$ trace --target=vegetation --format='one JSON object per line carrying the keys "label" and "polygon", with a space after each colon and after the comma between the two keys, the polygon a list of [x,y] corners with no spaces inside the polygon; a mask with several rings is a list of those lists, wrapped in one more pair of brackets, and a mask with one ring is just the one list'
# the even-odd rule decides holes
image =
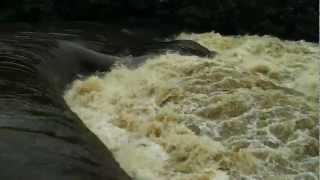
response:
{"label": "vegetation", "polygon": [[226,34],[269,34],[288,39],[304,39],[310,41],[318,41],[318,24],[319,20],[317,0],[248,0],[244,2],[243,0],[137,0],[67,0],[69,1],[57,0],[48,1],[46,0],[3,0],[0,9],[0,22],[15,21],[46,22],[49,20],[56,20],[71,21],[80,20],[84,21],[117,22],[121,21],[130,24],[158,24],[160,23],[175,24],[185,29],[201,31],[213,30]]}

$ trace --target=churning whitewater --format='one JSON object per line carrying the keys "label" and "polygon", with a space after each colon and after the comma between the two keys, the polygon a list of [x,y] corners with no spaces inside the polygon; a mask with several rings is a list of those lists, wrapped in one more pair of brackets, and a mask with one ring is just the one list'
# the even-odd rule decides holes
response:
{"label": "churning whitewater", "polygon": [[236,180],[241,179],[272,180],[319,179],[319,156],[318,91],[319,87],[318,60],[320,56],[320,49],[318,45],[301,41],[284,41],[270,36],[224,36],[214,32],[202,34],[182,34],[176,39],[191,39],[212,50],[219,53],[215,58],[203,58],[168,53],[150,59],[143,65],[135,69],[129,69],[123,66],[114,67],[111,72],[92,76],[81,80],[76,80],[65,94],[65,98],[69,106],[104,143],[113,153],[116,159],[134,180]]}

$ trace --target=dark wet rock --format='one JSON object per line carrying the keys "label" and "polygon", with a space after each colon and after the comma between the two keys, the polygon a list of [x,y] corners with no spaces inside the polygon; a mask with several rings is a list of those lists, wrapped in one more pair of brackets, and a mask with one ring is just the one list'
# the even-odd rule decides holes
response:
{"label": "dark wet rock", "polygon": [[162,42],[155,42],[144,44],[139,47],[133,47],[132,49],[128,50],[128,54],[131,54],[135,56],[139,56],[146,53],[153,53],[157,54],[161,53],[170,52],[179,53],[183,55],[195,55],[201,57],[214,57],[217,53],[213,51],[210,51],[206,48],[195,42],[190,40],[172,40],[174,41]]}
{"label": "dark wet rock", "polygon": [[[80,61],[80,56],[82,52],[74,48],[61,46],[61,42],[48,38],[27,38],[30,36],[16,36],[0,39],[0,153],[0,179],[16,180],[23,179],[54,180],[104,180],[108,179],[119,180],[127,180],[131,179],[120,167],[114,159],[111,153],[98,139],[65,104],[59,89],[65,81],[57,82],[65,78],[71,80],[76,70],[81,70],[80,63],[71,59],[75,58]],[[67,68],[72,71],[66,72]],[[63,55],[70,55],[64,58]]]}

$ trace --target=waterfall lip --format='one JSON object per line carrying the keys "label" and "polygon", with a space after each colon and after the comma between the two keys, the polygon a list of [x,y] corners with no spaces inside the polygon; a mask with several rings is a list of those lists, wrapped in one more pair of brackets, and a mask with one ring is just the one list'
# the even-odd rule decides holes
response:
{"label": "waterfall lip", "polygon": [[10,40],[10,37],[1,39],[1,43],[6,45],[0,46],[0,79],[2,92],[1,96],[6,98],[0,100],[0,128],[1,140],[0,147],[1,151],[0,162],[0,179],[59,179],[63,180],[76,179],[110,179],[127,180],[131,179],[114,159],[111,153],[68,107],[63,100],[62,93],[66,85],[78,74],[82,72],[92,73],[103,66],[108,69],[117,58],[101,54],[66,41],[42,37],[36,38],[37,34],[26,34],[30,37],[17,36]]}
{"label": "waterfall lip", "polygon": [[[120,61],[121,58],[97,52],[82,46],[74,42],[54,37],[62,35],[58,33],[41,33],[26,32],[19,34],[14,34],[7,37],[0,37],[0,90],[4,99],[0,99],[0,113],[5,115],[0,116],[0,179],[41,179],[50,180],[58,179],[63,180],[78,179],[85,180],[93,179],[98,180],[102,179],[127,180],[131,179],[116,161],[109,150],[84,124],[70,109],[66,104],[62,96],[66,86],[80,74],[87,75],[99,71],[105,71],[110,70],[114,63]],[[177,47],[172,43],[164,46],[159,44],[158,49]],[[148,60],[145,57],[142,61]],[[29,72],[33,76],[28,76]],[[61,34],[69,37],[69,35]]]}

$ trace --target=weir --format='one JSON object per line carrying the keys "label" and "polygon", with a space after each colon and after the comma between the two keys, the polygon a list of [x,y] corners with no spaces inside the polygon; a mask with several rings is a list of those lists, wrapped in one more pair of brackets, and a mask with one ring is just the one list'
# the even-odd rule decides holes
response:
{"label": "weir", "polygon": [[[131,179],[115,160],[112,154],[108,149],[83,123],[69,108],[63,99],[62,94],[67,85],[79,75],[87,75],[99,71],[108,71],[117,62],[124,62],[128,65],[135,65],[135,58],[128,61],[122,61],[121,58],[100,53],[86,47],[74,41],[67,40],[62,34],[56,33],[25,32],[8,34],[0,38],[0,123],[0,179],[16,180],[21,179],[54,180],[127,180]],[[191,48],[196,44],[193,52],[201,51],[207,52],[209,57],[210,52],[203,47],[191,41],[185,41],[176,45],[169,43],[170,47],[161,43],[158,50],[174,47],[175,51],[184,46]],[[185,47],[184,51],[189,52]]]}

